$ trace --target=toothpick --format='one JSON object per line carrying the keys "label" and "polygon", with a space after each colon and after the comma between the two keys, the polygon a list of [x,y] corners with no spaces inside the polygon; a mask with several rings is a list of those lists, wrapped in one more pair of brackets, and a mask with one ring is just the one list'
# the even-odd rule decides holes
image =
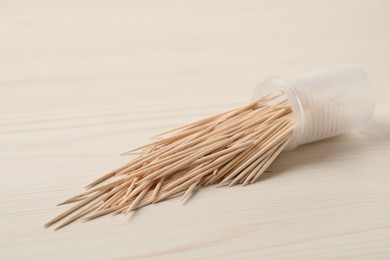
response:
{"label": "toothpick", "polygon": [[110,172],[87,185],[84,192],[64,201],[58,205],[78,202],[77,204],[45,224],[45,228],[59,222],[56,231],[77,220],[88,221],[109,214],[127,214],[144,206],[184,193],[181,202],[186,202],[198,187],[214,184],[218,187],[238,184],[247,185],[255,182],[277,157],[288,143],[291,137],[293,129],[293,120],[291,108],[282,93],[274,96],[267,96],[240,108],[233,109],[186,125],[177,127],[160,133],[154,136],[162,138],[124,153],[127,154],[136,152],[141,154],[123,166],[114,171]]}

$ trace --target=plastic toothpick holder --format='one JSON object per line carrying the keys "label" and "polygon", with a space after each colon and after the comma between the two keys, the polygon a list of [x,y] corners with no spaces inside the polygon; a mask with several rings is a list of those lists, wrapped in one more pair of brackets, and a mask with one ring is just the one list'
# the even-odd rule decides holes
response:
{"label": "plastic toothpick holder", "polygon": [[367,75],[359,66],[347,64],[333,67],[317,71],[305,73],[283,78],[275,77],[267,79],[258,85],[254,95],[256,99],[266,95],[284,92],[292,108],[294,123],[294,129],[292,137],[284,150],[291,150],[300,145],[316,141],[351,131],[366,125],[370,120],[373,114],[375,107],[375,100],[372,85]]}

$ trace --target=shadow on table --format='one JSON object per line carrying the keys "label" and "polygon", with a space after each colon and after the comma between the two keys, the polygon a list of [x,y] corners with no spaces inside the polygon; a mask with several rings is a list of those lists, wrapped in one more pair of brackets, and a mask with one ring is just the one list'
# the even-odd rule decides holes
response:
{"label": "shadow on table", "polygon": [[326,139],[301,146],[290,152],[283,152],[270,167],[272,172],[265,172],[258,181],[263,181],[274,176],[275,175],[285,173],[292,169],[296,169],[308,164],[313,164],[326,161],[339,160],[349,160],[353,162],[355,158],[361,158],[367,154],[367,150],[383,150],[385,152],[390,143],[390,125],[377,121],[373,121],[367,127],[361,130]]}

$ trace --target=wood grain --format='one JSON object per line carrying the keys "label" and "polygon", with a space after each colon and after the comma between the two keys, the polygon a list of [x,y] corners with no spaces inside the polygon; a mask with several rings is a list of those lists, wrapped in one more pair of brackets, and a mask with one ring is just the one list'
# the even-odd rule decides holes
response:
{"label": "wood grain", "polygon": [[[154,258],[177,259],[390,259],[390,87],[390,6],[388,1],[190,1],[49,1],[45,0],[23,1],[1,0],[0,8],[0,259],[145,259]],[[265,174],[258,183],[244,187],[207,188],[199,191],[182,207],[179,198],[143,208],[128,219],[121,216],[100,218],[93,222],[73,224],[59,232],[43,229],[41,225],[64,209],[54,205],[81,191],[85,184],[128,161],[129,156],[118,156],[122,152],[145,143],[153,133],[246,103],[250,98],[254,86],[267,77],[321,68],[344,62],[357,63],[366,69],[376,87],[378,104],[374,118],[369,126],[356,132],[300,147],[294,151],[282,154],[272,167],[274,172]]]}

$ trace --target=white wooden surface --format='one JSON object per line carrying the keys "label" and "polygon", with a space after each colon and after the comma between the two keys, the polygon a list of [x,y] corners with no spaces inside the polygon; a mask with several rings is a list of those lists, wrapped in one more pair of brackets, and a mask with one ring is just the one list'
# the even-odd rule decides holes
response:
{"label": "white wooden surface", "polygon": [[[133,259],[137,258],[200,259],[390,259],[390,28],[390,1],[189,1],[50,1],[46,0],[22,1],[0,0],[0,259]],[[43,229],[42,224],[66,208],[56,208],[57,203],[79,192],[86,183],[119,166],[130,158],[118,155],[129,148],[145,143],[151,133],[247,102],[255,85],[268,76],[290,74],[345,62],[357,63],[365,68],[375,84],[378,97],[377,111],[371,125],[357,132],[305,146],[281,156],[274,165],[274,173],[265,175],[260,182],[246,187],[220,188],[211,187],[200,191],[183,207],[175,199],[144,208],[129,219],[121,216],[103,218],[87,223],[76,223],[58,232]]]}

